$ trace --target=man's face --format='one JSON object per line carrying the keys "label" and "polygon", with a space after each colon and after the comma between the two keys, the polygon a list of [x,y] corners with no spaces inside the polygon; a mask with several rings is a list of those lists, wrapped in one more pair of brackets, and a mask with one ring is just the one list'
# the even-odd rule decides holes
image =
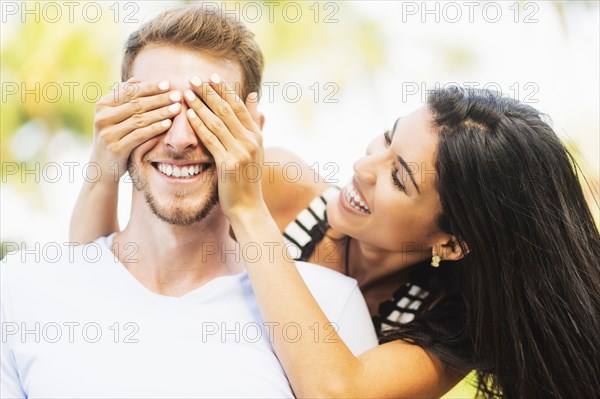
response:
{"label": "man's face", "polygon": [[[187,106],[183,100],[181,112],[173,118],[173,123],[168,131],[138,146],[132,153],[130,158],[129,171],[135,186],[143,195],[146,202],[154,214],[162,220],[175,225],[186,226],[201,220],[211,211],[218,202],[217,187],[217,177],[213,158],[203,145],[188,122],[186,115]],[[178,90],[182,93],[190,86],[189,79],[195,75],[204,81],[208,81],[211,74],[215,72],[229,83],[231,87],[242,87],[242,75],[239,67],[233,62],[201,53],[174,47],[148,47],[141,51],[133,63],[131,76],[140,81],[169,81],[171,90]],[[140,201],[140,196],[134,194],[133,201]]]}

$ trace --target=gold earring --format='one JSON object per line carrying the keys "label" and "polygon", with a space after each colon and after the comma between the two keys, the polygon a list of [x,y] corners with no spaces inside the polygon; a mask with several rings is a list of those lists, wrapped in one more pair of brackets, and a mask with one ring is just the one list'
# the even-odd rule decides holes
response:
{"label": "gold earring", "polygon": [[432,248],[432,257],[431,266],[436,268],[439,267],[441,259],[441,257],[436,253],[435,248]]}

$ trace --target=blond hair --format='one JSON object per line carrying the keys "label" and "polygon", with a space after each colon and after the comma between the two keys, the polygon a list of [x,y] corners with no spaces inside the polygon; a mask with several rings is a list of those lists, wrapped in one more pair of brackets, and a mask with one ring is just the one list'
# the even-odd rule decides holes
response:
{"label": "blond hair", "polygon": [[244,99],[251,92],[259,92],[262,77],[263,63],[263,55],[256,41],[253,33],[248,30],[244,24],[233,17],[212,9],[205,9],[201,6],[185,6],[173,9],[166,10],[130,35],[125,45],[121,74],[123,82],[131,77],[131,71],[133,63],[140,51],[149,45],[168,45],[205,53],[210,55],[227,59],[238,64],[242,73],[242,84],[240,96]]}

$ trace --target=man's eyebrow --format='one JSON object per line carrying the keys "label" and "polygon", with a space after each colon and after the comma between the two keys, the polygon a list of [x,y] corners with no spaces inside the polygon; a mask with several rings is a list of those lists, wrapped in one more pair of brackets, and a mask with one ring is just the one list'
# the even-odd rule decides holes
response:
{"label": "man's eyebrow", "polygon": [[397,159],[406,171],[410,178],[418,193],[420,194],[420,190],[408,165],[403,158],[399,155],[397,155]]}

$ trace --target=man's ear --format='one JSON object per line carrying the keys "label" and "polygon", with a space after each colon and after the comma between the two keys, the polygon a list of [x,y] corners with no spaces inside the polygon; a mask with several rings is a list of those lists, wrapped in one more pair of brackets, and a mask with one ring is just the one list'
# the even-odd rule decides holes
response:
{"label": "man's ear", "polygon": [[454,236],[447,236],[443,241],[436,243],[433,247],[436,253],[440,256],[442,261],[456,261],[461,259],[465,257],[469,252],[467,244],[463,241]]}

